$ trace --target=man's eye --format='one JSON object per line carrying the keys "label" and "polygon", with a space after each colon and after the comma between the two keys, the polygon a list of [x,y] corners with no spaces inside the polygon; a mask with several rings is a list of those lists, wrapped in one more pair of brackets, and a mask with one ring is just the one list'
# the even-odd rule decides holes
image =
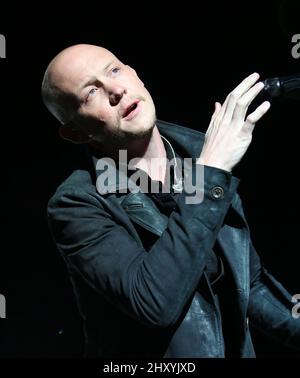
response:
{"label": "man's eye", "polygon": [[97,88],[93,88],[89,91],[89,95],[93,95],[97,90]]}
{"label": "man's eye", "polygon": [[119,67],[114,67],[111,71],[112,75],[113,73],[114,75],[119,73],[120,69]]}
{"label": "man's eye", "polygon": [[99,88],[92,88],[88,93],[87,99],[88,97],[89,99],[89,97],[94,95],[98,89]]}

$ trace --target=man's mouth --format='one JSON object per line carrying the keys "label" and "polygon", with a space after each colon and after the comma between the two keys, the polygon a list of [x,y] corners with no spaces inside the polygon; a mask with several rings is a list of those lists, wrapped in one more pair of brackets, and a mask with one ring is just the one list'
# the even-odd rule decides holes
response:
{"label": "man's mouth", "polygon": [[140,100],[136,100],[128,106],[124,111],[122,115],[122,118],[126,118],[127,117],[136,109]]}

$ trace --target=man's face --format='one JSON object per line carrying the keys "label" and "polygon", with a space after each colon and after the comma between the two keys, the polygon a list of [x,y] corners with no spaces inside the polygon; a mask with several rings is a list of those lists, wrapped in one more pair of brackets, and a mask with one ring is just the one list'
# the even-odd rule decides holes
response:
{"label": "man's face", "polygon": [[76,50],[71,57],[65,59],[64,64],[60,69],[59,79],[61,89],[74,98],[77,108],[72,117],[78,129],[86,135],[92,135],[94,141],[106,141],[111,136],[123,141],[134,140],[148,134],[152,129],[155,123],[155,109],[151,96],[132,68],[123,64],[111,53],[104,49],[91,46]]}

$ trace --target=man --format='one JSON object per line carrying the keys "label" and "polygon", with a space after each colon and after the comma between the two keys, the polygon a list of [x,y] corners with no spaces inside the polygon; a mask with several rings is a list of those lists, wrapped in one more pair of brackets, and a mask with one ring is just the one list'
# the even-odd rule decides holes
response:
{"label": "man", "polygon": [[[52,60],[46,71],[42,87],[43,99],[48,109],[62,124],[59,130],[60,136],[75,143],[86,143],[93,163],[85,169],[75,170],[57,190],[48,205],[49,224],[56,244],[68,267],[84,323],[87,356],[108,357],[255,357],[249,329],[249,322],[286,344],[300,348],[300,322],[292,317],[291,295],[265,270],[251,242],[247,225],[237,191],[239,180],[232,175],[232,170],[242,158],[251,142],[254,125],[270,109],[270,103],[264,102],[247,116],[248,107],[263,87],[256,72],[241,82],[228,96],[223,104],[217,103],[206,134],[180,126],[156,120],[154,102],[133,68],[122,63],[110,52],[103,48],[89,45],[75,45],[64,50]],[[180,182],[175,169],[171,170],[171,184],[168,179],[168,160],[173,158],[181,159],[192,158],[191,174],[194,178],[200,166],[204,171],[202,200],[195,203],[188,203],[189,194],[185,189],[179,190],[187,178]],[[150,183],[159,183],[159,193],[127,190],[132,176],[132,170],[143,172]],[[103,162],[116,162],[115,171],[117,180],[111,189],[101,178]],[[134,159],[135,165],[122,178],[118,155],[120,150],[126,150],[128,161]],[[153,169],[152,161],[157,158],[164,163],[157,169]]]}

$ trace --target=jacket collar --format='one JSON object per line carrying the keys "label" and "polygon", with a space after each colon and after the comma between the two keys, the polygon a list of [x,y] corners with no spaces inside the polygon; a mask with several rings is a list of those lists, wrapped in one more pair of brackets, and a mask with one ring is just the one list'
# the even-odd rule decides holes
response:
{"label": "jacket collar", "polygon": [[[178,125],[162,121],[158,121],[157,126],[163,139],[167,154],[168,159],[172,160],[173,158],[188,157],[195,159],[199,156],[203,143],[204,134]],[[127,193],[129,186],[134,193],[140,192],[140,188],[136,186],[135,182],[131,180],[128,174],[127,166],[123,166],[117,167],[112,159],[105,157],[98,158],[92,154],[93,169],[94,168],[96,175],[96,184],[97,190],[101,195],[106,194],[119,192],[120,193]],[[174,183],[176,188],[180,190],[181,183],[177,178],[175,168]],[[100,180],[99,177],[105,171],[109,173],[110,180]]]}

